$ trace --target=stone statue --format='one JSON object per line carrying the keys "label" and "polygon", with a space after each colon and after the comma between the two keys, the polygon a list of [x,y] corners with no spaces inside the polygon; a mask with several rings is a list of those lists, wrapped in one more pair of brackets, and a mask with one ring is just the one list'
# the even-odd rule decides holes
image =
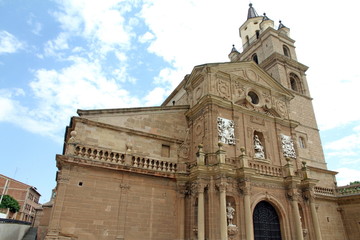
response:
{"label": "stone statue", "polygon": [[227,213],[228,226],[236,226],[233,223],[233,219],[235,211],[236,210],[232,207],[230,202],[229,201],[227,208],[226,207]]}
{"label": "stone statue", "polygon": [[259,141],[258,135],[254,135],[254,148],[255,152],[254,157],[257,158],[261,159],[265,159],[264,149],[260,140]]}

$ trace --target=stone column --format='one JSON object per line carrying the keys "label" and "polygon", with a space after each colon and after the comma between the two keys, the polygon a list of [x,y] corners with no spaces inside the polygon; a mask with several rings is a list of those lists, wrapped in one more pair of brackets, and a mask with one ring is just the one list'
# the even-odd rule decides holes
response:
{"label": "stone column", "polygon": [[249,187],[245,187],[243,190],[244,196],[244,206],[245,220],[246,240],[252,240],[254,239],[253,222],[251,207],[250,200],[250,189]]}
{"label": "stone column", "polygon": [[288,193],[291,204],[293,216],[293,219],[295,226],[296,239],[299,240],[303,240],[303,231],[302,231],[300,215],[298,205],[298,201],[299,195],[297,191],[297,189],[291,189]]}
{"label": "stone column", "polygon": [[310,191],[306,192],[306,197],[308,198],[310,205],[310,209],[313,225],[315,232],[316,240],[322,240],[322,238],[319,224],[317,212],[314,199],[314,195],[313,190],[308,190]]}
{"label": "stone column", "polygon": [[220,198],[220,239],[223,240],[227,240],[228,238],[227,223],[226,204],[226,191],[227,183],[223,182],[219,184]]}
{"label": "stone column", "polygon": [[202,184],[198,184],[197,188],[198,194],[198,214],[197,218],[198,232],[198,240],[204,240],[205,238],[205,221],[204,202],[204,185]]}
{"label": "stone column", "polygon": [[[57,178],[56,181],[57,181],[56,194],[53,205],[50,218],[48,230],[45,239],[53,239],[57,238],[60,230],[60,220],[62,213],[63,205],[68,183],[70,178],[70,171],[69,166],[65,165],[66,166],[62,166],[62,170],[58,172]],[[53,195],[52,198],[54,197]]]}
{"label": "stone column", "polygon": [[177,205],[179,226],[178,231],[178,239],[182,240],[185,239],[185,199],[187,191],[186,188],[185,184],[180,184],[178,185],[177,194],[178,203]]}

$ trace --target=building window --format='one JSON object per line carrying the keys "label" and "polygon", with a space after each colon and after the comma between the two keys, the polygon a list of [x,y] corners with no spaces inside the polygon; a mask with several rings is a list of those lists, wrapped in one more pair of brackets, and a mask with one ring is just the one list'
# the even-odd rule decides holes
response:
{"label": "building window", "polygon": [[290,55],[290,51],[288,47],[284,45],[283,46],[283,52],[285,56],[290,57],[292,57]]}
{"label": "building window", "polygon": [[252,60],[257,64],[258,64],[258,59],[257,54],[253,54],[252,56]]}
{"label": "building window", "polygon": [[259,38],[260,32],[259,30],[256,30],[256,34],[257,40]]}
{"label": "building window", "polygon": [[170,146],[166,145],[162,145],[161,154],[162,157],[170,157]]}
{"label": "building window", "polygon": [[299,147],[304,149],[305,148],[306,148],[305,140],[304,137],[300,136],[298,139],[299,145]]}
{"label": "building window", "polygon": [[250,96],[251,102],[251,103],[256,105],[257,104],[259,103],[259,98],[257,94],[255,92],[251,91],[248,93],[249,98]]}
{"label": "building window", "polygon": [[295,92],[303,93],[303,92],[300,79],[296,74],[292,73],[290,73],[290,86],[292,90],[297,91]]}

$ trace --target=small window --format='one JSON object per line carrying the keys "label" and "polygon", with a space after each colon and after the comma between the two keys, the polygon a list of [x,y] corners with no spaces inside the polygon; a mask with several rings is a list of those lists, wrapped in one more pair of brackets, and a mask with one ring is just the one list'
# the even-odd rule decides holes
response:
{"label": "small window", "polygon": [[304,137],[300,136],[298,140],[299,143],[299,147],[304,149],[305,148],[306,148],[305,140]]}
{"label": "small window", "polygon": [[259,98],[257,94],[255,92],[251,91],[248,93],[248,95],[251,99],[251,102],[256,105],[257,104],[259,103]]}
{"label": "small window", "polygon": [[284,45],[283,46],[283,52],[285,56],[290,57],[290,51],[288,47]]}
{"label": "small window", "polygon": [[246,41],[249,45],[249,36],[244,37],[246,38]]}
{"label": "small window", "polygon": [[303,93],[302,86],[300,79],[296,74],[292,73],[290,75],[290,88],[295,91],[301,93]]}
{"label": "small window", "polygon": [[257,54],[255,54],[252,56],[252,60],[257,64],[258,64],[258,59]]}
{"label": "small window", "polygon": [[161,154],[162,157],[170,157],[170,146],[168,145],[162,145]]}
{"label": "small window", "polygon": [[260,33],[260,32],[258,29],[256,32],[256,36],[258,40]]}

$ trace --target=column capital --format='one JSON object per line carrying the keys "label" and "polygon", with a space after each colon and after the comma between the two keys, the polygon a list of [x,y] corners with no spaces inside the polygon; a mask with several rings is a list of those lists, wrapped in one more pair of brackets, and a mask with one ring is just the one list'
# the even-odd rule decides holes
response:
{"label": "column capital", "polygon": [[314,188],[308,188],[310,189],[306,189],[303,193],[303,196],[304,200],[312,202],[314,201],[316,197],[315,198],[315,193],[313,189]]}
{"label": "column capital", "polygon": [[217,184],[216,185],[217,189],[221,192],[226,192],[228,184],[227,182],[222,182]]}
{"label": "column capital", "polygon": [[208,185],[204,183],[199,181],[195,181],[197,182],[193,182],[191,185],[191,193],[197,194],[202,193],[204,193],[204,191],[207,186]]}
{"label": "column capital", "polygon": [[299,193],[297,189],[289,189],[286,194],[287,194],[288,199],[292,201],[299,201],[300,199],[301,198]]}

